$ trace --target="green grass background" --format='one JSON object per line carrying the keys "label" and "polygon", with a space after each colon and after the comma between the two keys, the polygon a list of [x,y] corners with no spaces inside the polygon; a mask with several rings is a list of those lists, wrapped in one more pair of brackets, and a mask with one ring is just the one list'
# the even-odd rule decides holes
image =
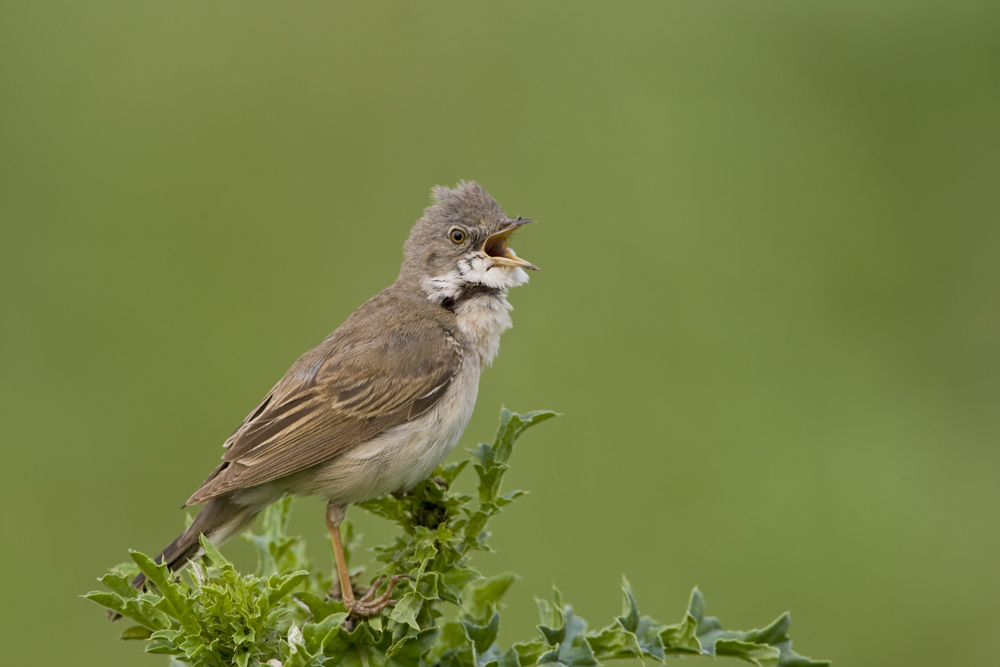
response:
{"label": "green grass background", "polygon": [[[0,632],[4,665],[164,665],[123,641],[95,605],[77,597],[131,547],[154,553],[183,526],[179,505],[215,465],[224,439],[289,365],[396,275],[402,242],[435,185],[476,178],[513,214],[540,220],[517,237],[516,250],[544,269],[511,295],[516,322],[481,385],[478,408],[461,446],[491,437],[499,407],[558,410],[565,415],[524,436],[509,483],[532,492],[498,520],[486,571],[517,570],[501,637],[508,641],[533,631],[533,598],[557,584],[581,614],[602,625],[619,609],[619,577],[628,574],[644,612],[673,623],[697,583],[728,627],[751,627],[791,608],[797,649],[842,665],[996,665],[994,633],[1000,619],[1000,5],[994,2],[541,2],[514,3],[254,3],[6,2],[0,7],[0,527]],[[296,520],[321,563],[328,563],[320,502],[300,502]],[[370,540],[386,535],[384,523],[353,511]],[[245,544],[225,549],[243,559]]]}

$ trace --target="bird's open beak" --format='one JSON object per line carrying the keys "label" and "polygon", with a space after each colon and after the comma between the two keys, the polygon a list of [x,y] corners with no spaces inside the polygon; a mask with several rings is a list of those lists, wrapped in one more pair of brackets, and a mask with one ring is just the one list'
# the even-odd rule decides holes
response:
{"label": "bird's open beak", "polygon": [[508,247],[508,239],[515,230],[526,224],[535,222],[531,219],[519,218],[515,220],[508,220],[506,226],[498,232],[488,237],[481,248],[481,252],[490,257],[496,265],[503,266],[518,267],[533,270],[541,270],[537,266],[517,256],[512,249]]}

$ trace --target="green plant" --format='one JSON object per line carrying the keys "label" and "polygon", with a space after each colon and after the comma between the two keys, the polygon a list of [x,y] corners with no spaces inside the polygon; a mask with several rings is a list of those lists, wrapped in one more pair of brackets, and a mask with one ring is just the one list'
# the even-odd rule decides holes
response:
{"label": "green plant", "polygon": [[[723,631],[717,619],[704,615],[704,597],[694,589],[682,621],[668,626],[639,613],[632,590],[625,581],[623,614],[601,629],[592,631],[555,590],[551,601],[537,600],[541,621],[538,636],[503,649],[495,642],[500,625],[500,600],[516,578],[512,572],[486,577],[469,565],[472,552],[487,549],[489,521],[524,492],[501,493],[501,485],[516,440],[524,430],[556,415],[550,411],[517,415],[503,409],[495,441],[472,450],[473,458],[444,466],[408,494],[378,498],[361,506],[396,523],[400,529],[391,544],[376,547],[380,575],[409,574],[397,589],[397,605],[383,614],[358,623],[348,617],[340,601],[327,595],[332,583],[326,572],[308,562],[302,538],[287,535],[291,498],[266,509],[260,534],[247,534],[258,554],[257,572],[243,575],[204,539],[205,557],[177,577],[139,552],[132,552],[132,563],[120,565],[99,579],[109,590],[88,593],[88,598],[136,623],[123,632],[122,639],[146,640],[146,651],[175,657],[171,665],[318,667],[327,665],[413,667],[525,667],[533,664],[595,667],[605,660],[628,658],[664,660],[671,655],[734,656],[763,667],[818,667],[829,663],[811,660],[792,652],[787,612],[761,630]],[[479,479],[477,495],[454,492],[451,485],[471,460]],[[128,583],[141,570],[156,590],[142,593]],[[357,537],[347,523],[344,530],[348,556],[359,547]]]}

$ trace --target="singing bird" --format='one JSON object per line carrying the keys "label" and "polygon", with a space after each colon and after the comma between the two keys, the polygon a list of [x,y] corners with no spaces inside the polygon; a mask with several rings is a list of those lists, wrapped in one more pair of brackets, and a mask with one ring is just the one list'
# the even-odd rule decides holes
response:
{"label": "singing bird", "polygon": [[[201,554],[199,534],[217,545],[245,529],[262,509],[285,495],[315,495],[328,500],[326,515],[345,607],[355,617],[371,616],[394,603],[390,596],[399,576],[391,579],[383,596],[373,598],[377,585],[358,600],[351,587],[339,531],[347,506],[388,493],[408,490],[430,475],[455,447],[473,412],[481,372],[498,353],[500,335],[511,326],[508,289],[529,281],[525,269],[538,270],[507,246],[511,233],[533,220],[508,218],[496,201],[476,182],[460,182],[455,188],[435,187],[432,192],[434,202],[415,223],[403,248],[403,262],[397,280],[357,309],[346,321],[316,347],[302,355],[226,441],[223,460],[184,505],[204,504],[191,525],[165,548],[156,560],[176,571]],[[132,583],[144,587],[143,575]]]}

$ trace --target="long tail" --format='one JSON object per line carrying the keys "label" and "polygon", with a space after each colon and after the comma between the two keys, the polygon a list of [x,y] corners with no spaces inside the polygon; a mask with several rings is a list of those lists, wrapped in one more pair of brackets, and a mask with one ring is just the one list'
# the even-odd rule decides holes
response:
{"label": "long tail", "polygon": [[[155,560],[157,564],[165,563],[171,571],[177,571],[183,568],[193,559],[202,554],[203,550],[199,542],[199,536],[203,534],[214,544],[219,545],[248,526],[259,511],[260,507],[248,507],[232,503],[228,495],[209,499],[199,512],[192,523],[184,532],[165,547]],[[141,574],[132,581],[132,585],[141,590],[145,588],[146,576]]]}

